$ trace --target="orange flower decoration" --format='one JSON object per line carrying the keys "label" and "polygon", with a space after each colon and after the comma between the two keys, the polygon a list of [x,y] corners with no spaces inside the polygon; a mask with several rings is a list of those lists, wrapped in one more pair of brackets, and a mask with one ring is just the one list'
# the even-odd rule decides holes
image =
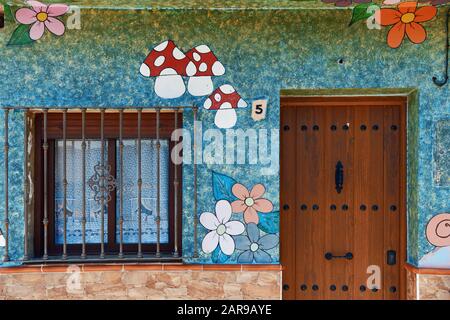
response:
{"label": "orange flower decoration", "polygon": [[259,222],[258,212],[263,213],[270,213],[273,209],[273,204],[268,200],[262,197],[265,192],[265,188],[262,184],[258,184],[254,185],[250,192],[244,185],[237,183],[232,187],[232,193],[238,200],[233,201],[231,205],[233,213],[244,213],[244,220],[247,224],[252,223],[258,224]]}
{"label": "orange flower decoration", "polygon": [[417,2],[403,2],[398,5],[397,9],[383,8],[378,11],[375,15],[376,22],[382,26],[394,25],[388,32],[387,41],[388,45],[392,48],[398,48],[404,39],[405,33],[411,42],[417,44],[424,42],[427,36],[426,31],[420,23],[428,21],[434,18],[437,12],[436,6],[426,6],[417,8]]}

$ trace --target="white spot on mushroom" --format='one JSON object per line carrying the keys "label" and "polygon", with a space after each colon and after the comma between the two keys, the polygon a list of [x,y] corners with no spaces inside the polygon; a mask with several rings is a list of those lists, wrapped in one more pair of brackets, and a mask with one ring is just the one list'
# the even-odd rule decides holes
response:
{"label": "white spot on mushroom", "polygon": [[222,101],[221,100],[221,95],[218,93],[217,92],[214,96],[214,99],[218,102]]}
{"label": "white spot on mushroom", "polygon": [[140,67],[140,71],[141,75],[145,76],[146,77],[150,77],[150,68],[144,63],[142,63]]}
{"label": "white spot on mushroom", "polygon": [[207,109],[211,108],[212,104],[211,98],[210,100],[208,97],[204,103],[204,105],[203,105],[205,109]]}
{"label": "white spot on mushroom", "polygon": [[199,71],[204,72],[207,70],[207,64],[203,62],[204,63],[201,63],[199,67]]}
{"label": "white spot on mushroom", "polygon": [[220,76],[224,74],[225,73],[225,69],[223,65],[220,61],[215,61],[212,67],[212,71],[215,76]]}
{"label": "white spot on mushroom", "polygon": [[156,60],[155,58],[154,65],[158,67],[162,65],[165,61],[165,57],[163,56],[159,56]]}
{"label": "white spot on mushroom", "polygon": [[232,109],[232,106],[230,102],[226,102],[222,103],[219,109]]}
{"label": "white spot on mushroom", "polygon": [[195,52],[193,54],[193,59],[198,62],[198,60],[199,62],[201,58],[199,54]]}
{"label": "white spot on mushroom", "polygon": [[200,45],[195,48],[198,52],[203,53],[207,53],[211,51],[209,47],[206,45]]}
{"label": "white spot on mushroom", "polygon": [[238,105],[237,103],[238,108],[243,108],[247,107],[247,103],[242,99],[241,99],[238,101]]}
{"label": "white spot on mushroom", "polygon": [[191,61],[190,60],[186,67],[186,72],[187,76],[191,77],[192,76],[196,73],[196,68],[195,64]]}
{"label": "white spot on mushroom", "polygon": [[174,58],[178,60],[181,60],[185,58],[185,54],[179,49],[176,46],[173,50],[173,54],[172,52]]}
{"label": "white spot on mushroom", "polygon": [[231,85],[227,84],[220,86],[220,90],[224,93],[226,94],[230,94],[234,92],[235,92],[235,90]]}
{"label": "white spot on mushroom", "polygon": [[161,71],[160,76],[177,75],[177,74],[176,70],[175,70],[171,68],[166,68]]}
{"label": "white spot on mushroom", "polygon": [[165,50],[168,45],[168,40],[167,40],[154,47],[154,50],[160,52],[164,50]]}

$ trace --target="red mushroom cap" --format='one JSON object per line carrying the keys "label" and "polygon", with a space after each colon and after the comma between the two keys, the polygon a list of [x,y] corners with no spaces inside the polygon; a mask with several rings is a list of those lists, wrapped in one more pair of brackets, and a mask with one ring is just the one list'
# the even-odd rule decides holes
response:
{"label": "red mushroom cap", "polygon": [[186,53],[186,55],[195,65],[197,71],[193,76],[220,76],[225,73],[225,69],[223,65],[217,58],[207,45],[200,45],[193,48]]}
{"label": "red mushroom cap", "polygon": [[195,74],[196,70],[195,65],[190,60],[175,44],[172,40],[166,40],[153,48],[142,64],[139,72],[144,76],[149,77],[154,77],[168,75],[172,75],[191,76]]}
{"label": "red mushroom cap", "polygon": [[204,103],[204,109],[214,110],[225,109],[246,108],[247,104],[236,91],[231,85],[225,84],[216,89],[208,98]]}

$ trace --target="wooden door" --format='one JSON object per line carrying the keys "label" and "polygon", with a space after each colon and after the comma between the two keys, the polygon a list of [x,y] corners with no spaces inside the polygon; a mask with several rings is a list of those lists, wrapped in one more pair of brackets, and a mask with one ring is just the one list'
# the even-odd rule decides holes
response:
{"label": "wooden door", "polygon": [[282,98],[281,103],[281,229],[281,261],[283,265],[283,298],[288,299],[399,299],[401,295],[402,264],[404,260],[403,239],[401,232],[404,213],[404,113],[406,106],[403,98],[356,98]]}

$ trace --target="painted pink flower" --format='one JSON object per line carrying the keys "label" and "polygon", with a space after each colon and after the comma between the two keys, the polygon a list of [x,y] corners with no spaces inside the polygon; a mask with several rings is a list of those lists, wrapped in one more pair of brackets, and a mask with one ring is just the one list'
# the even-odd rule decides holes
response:
{"label": "painted pink flower", "polygon": [[239,199],[231,203],[232,207],[233,213],[244,213],[244,220],[247,224],[252,223],[258,224],[259,222],[258,212],[263,213],[267,213],[273,211],[273,204],[268,200],[262,197],[265,192],[265,187],[261,184],[256,184],[249,193],[247,188],[241,184],[237,183],[238,184],[233,185],[232,190],[233,195]]}
{"label": "painted pink flower", "polygon": [[62,4],[50,4],[48,6],[37,1],[29,1],[27,2],[32,8],[22,8],[18,10],[15,15],[18,22],[27,25],[33,24],[30,29],[30,39],[37,40],[43,36],[45,29],[47,29],[55,35],[60,36],[64,34],[65,30],[65,24],[55,17],[61,16],[68,12],[69,6]]}

